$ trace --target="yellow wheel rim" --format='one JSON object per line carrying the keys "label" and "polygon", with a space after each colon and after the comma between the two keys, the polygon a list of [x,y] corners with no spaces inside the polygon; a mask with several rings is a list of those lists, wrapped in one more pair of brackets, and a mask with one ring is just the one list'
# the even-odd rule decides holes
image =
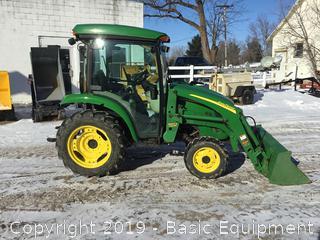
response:
{"label": "yellow wheel rim", "polygon": [[200,172],[205,173],[209,173],[213,172],[218,169],[218,168],[220,164],[220,156],[218,152],[214,149],[209,147],[204,147],[199,149],[194,153],[193,158],[193,164],[196,169]]}
{"label": "yellow wheel rim", "polygon": [[112,144],[105,131],[99,128],[94,126],[86,125],[73,130],[69,137],[67,142],[67,146],[68,152],[72,160],[78,165],[84,168],[96,168],[100,167],[106,163],[109,159],[112,151]]}

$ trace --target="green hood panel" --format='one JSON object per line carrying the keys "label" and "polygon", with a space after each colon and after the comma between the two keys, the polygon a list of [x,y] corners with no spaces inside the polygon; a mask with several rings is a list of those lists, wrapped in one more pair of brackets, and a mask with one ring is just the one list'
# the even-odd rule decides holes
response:
{"label": "green hood panel", "polygon": [[179,84],[176,83],[171,86],[173,91],[176,91],[178,96],[181,97],[192,100],[192,101],[201,103],[202,104],[223,114],[228,113],[237,114],[242,112],[241,109],[237,108],[231,100],[220,94],[211,90],[207,89],[203,87],[196,86],[192,86],[188,84],[183,83],[179,83]]}

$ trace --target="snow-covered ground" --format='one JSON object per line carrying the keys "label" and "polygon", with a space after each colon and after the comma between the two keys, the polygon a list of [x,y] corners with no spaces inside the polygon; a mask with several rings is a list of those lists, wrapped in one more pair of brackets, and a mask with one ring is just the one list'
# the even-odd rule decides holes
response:
{"label": "snow-covered ground", "polygon": [[[132,148],[128,150],[128,156],[120,174],[101,178],[87,178],[73,175],[58,159],[54,144],[46,142],[46,137],[55,135],[55,128],[61,122],[32,123],[31,119],[23,119],[17,122],[0,125],[0,239],[62,239],[167,239],[258,239],[320,239],[320,161],[319,157],[320,129],[320,99],[288,90],[284,91],[261,91],[256,96],[256,104],[243,107],[245,114],[253,116],[286,147],[293,152],[293,157],[300,161],[299,167],[314,181],[310,185],[283,187],[269,184],[267,180],[256,172],[243,154],[232,155],[230,173],[216,180],[200,180],[190,175],[186,169],[182,157],[169,155],[172,149],[178,148],[183,149],[182,145],[154,147],[147,150],[143,147]],[[269,224],[282,224],[277,227],[277,235],[272,234],[275,228]],[[189,233],[184,235],[184,224]],[[26,116],[26,109],[22,109],[22,115]],[[258,237],[257,228],[262,232]],[[285,234],[280,233],[283,226]]]}

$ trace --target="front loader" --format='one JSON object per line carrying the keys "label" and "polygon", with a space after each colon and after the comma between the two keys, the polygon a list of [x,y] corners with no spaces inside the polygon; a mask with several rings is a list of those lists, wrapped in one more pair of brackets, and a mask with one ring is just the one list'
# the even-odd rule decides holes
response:
{"label": "front loader", "polygon": [[187,143],[184,158],[187,169],[195,176],[206,179],[221,177],[226,170],[228,162],[228,153],[223,146],[224,142],[229,142],[233,152],[244,151],[251,160],[256,170],[268,178],[271,183],[282,185],[290,185],[311,183],[309,179],[304,175],[292,161],[290,152],[260,126],[251,126],[240,108],[235,107],[232,101],[220,94],[204,88],[173,81],[168,78],[166,61],[165,56],[168,49],[164,44],[170,41],[169,37],[163,33],[145,29],[118,25],[96,24],[80,24],[73,29],[74,37],[69,40],[69,44],[82,44],[85,48],[83,76],[83,91],[78,94],[66,95],[60,105],[65,106],[73,104],[82,106],[82,110],[67,118],[58,129],[56,143],[58,154],[66,166],[76,173],[87,176],[103,176],[109,174],[116,173],[125,157],[125,148],[131,144],[139,142],[157,144],[172,143],[183,140]]}

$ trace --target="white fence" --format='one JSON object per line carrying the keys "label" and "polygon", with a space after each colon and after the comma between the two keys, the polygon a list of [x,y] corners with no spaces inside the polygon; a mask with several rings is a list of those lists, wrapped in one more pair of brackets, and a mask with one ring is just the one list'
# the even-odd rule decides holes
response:
{"label": "white fence", "polygon": [[195,77],[196,79],[201,78],[211,78],[212,75],[217,71],[217,67],[213,66],[195,66],[191,65],[189,66],[169,66],[169,70],[174,70],[183,71],[181,70],[187,71],[185,70],[189,71],[189,74],[177,74],[171,75],[169,76],[173,79],[189,79],[189,83],[190,82],[194,81]]}
{"label": "white fence", "polygon": [[[189,79],[189,83],[190,82],[194,81],[194,79],[204,78],[205,79],[211,78],[211,76],[219,69],[215,66],[195,66],[192,65],[188,66],[169,66],[169,70],[175,70],[179,72],[182,72],[184,74],[172,74],[169,76],[173,79]],[[252,76],[253,84],[258,87],[265,87],[267,83],[271,83],[275,81],[272,77],[272,73],[270,72],[254,72],[256,73],[252,73]],[[188,71],[188,74],[184,73]]]}
{"label": "white fence", "polygon": [[265,87],[267,83],[273,83],[274,81],[274,79],[272,77],[272,73],[270,72],[255,72],[257,73],[252,73],[252,77],[254,85],[256,86]]}

